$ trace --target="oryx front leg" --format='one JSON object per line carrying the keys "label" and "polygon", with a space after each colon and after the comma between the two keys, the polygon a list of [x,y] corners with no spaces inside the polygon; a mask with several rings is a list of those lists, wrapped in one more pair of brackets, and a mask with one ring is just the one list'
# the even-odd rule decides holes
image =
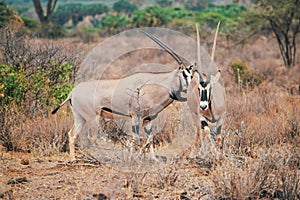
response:
{"label": "oryx front leg", "polygon": [[155,161],[158,162],[158,160],[155,155],[154,153],[153,140],[153,134],[152,125],[152,121],[146,121],[144,125],[144,129],[147,134],[147,141],[145,145],[145,149],[149,144],[150,156],[150,158]]}
{"label": "oryx front leg", "polygon": [[129,136],[129,139],[127,141],[127,145],[129,148],[129,157],[130,159],[132,155],[135,148],[135,145],[138,144],[139,144],[140,140],[139,134],[140,136],[140,121],[138,117],[139,116],[133,115],[132,116],[132,132]]}
{"label": "oryx front leg", "polygon": [[207,122],[205,118],[201,116],[200,118],[201,126],[201,127],[204,131],[204,137],[209,134],[210,134],[210,129]]}
{"label": "oryx front leg", "polygon": [[153,160],[158,162],[158,160],[155,155],[154,152],[153,142],[152,127],[152,121],[148,120],[143,122],[144,130],[146,132],[147,136],[147,140],[146,142],[141,149],[140,152],[138,156],[140,156],[147,147],[149,146],[150,154],[150,158]]}
{"label": "oryx front leg", "polygon": [[138,143],[139,143],[140,139],[140,120],[138,116],[133,115],[132,118],[132,131],[133,135],[135,138],[135,142]]}
{"label": "oryx front leg", "polygon": [[[193,121],[195,121],[196,129],[197,129],[196,132],[195,142],[194,140],[195,147],[198,147],[203,144],[203,141],[206,135],[210,134],[210,130],[208,126],[208,123],[207,123],[205,118],[202,116],[198,117],[194,117],[197,119]],[[204,132],[204,134],[201,133]]]}

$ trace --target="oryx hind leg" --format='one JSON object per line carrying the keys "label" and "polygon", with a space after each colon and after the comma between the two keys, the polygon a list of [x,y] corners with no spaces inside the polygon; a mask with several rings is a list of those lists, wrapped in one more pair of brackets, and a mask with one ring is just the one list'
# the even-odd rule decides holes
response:
{"label": "oryx hind leg", "polygon": [[76,137],[73,136],[75,136],[74,125],[73,125],[71,129],[70,129],[68,133],[69,147],[70,157],[71,161],[75,160],[75,143],[74,145]]}
{"label": "oryx hind leg", "polygon": [[96,146],[98,145],[97,141],[99,129],[100,128],[99,121],[99,117],[101,116],[96,115],[95,117],[90,120],[89,119],[88,126],[88,139],[89,143],[88,146],[92,145],[96,145]]}
{"label": "oryx hind leg", "polygon": [[75,140],[78,136],[80,134],[84,134],[85,131],[84,131],[83,127],[86,122],[82,116],[73,109],[72,110],[74,117],[74,124],[73,126],[68,133],[69,141],[70,154],[71,160],[75,160]]}

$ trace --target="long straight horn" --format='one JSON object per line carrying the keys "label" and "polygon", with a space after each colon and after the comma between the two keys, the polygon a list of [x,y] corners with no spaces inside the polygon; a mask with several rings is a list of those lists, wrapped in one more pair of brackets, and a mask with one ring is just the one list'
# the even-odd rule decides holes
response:
{"label": "long straight horn", "polygon": [[200,68],[201,68],[201,59],[200,44],[200,36],[197,22],[196,24],[196,28],[197,40],[197,57],[198,61],[197,62],[199,63],[197,63]]}
{"label": "long straight horn", "polygon": [[155,42],[165,50],[175,59],[180,66],[183,65],[183,62],[179,55],[176,54],[171,48],[161,41],[156,37],[153,35],[152,35],[149,33],[143,30],[140,30],[145,34],[151,39]]}
{"label": "long straight horn", "polygon": [[216,44],[218,32],[219,31],[220,21],[219,21],[217,26],[214,38],[213,46],[212,51],[211,60],[214,61],[214,57]]}

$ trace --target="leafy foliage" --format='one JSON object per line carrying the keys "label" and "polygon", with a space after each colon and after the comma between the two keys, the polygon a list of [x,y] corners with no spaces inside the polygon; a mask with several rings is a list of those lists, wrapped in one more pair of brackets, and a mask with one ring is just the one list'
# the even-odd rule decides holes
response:
{"label": "leafy foliage", "polygon": [[241,88],[244,87],[248,88],[249,87],[251,88],[258,85],[262,82],[263,76],[258,74],[256,74],[248,67],[247,63],[243,61],[237,60],[238,61],[233,61],[231,64],[231,69],[233,72],[233,74],[235,81]]}
{"label": "leafy foliage", "polygon": [[[41,111],[42,108],[47,110],[47,106],[57,104],[63,100],[68,94],[71,90],[72,86],[70,83],[70,78],[73,71],[72,66],[68,63],[64,63],[51,70],[46,70],[39,68],[34,74],[28,75],[28,72],[23,69],[19,69],[19,70],[12,66],[4,65],[0,65],[1,72],[0,73],[0,97],[0,105],[5,106],[13,105],[17,105],[24,108],[28,111],[29,106],[31,112]],[[56,76],[55,80],[50,78]]]}
{"label": "leafy foliage", "polygon": [[74,77],[76,60],[74,60],[73,55],[67,55],[62,47],[54,44],[40,42],[40,44],[36,46],[36,41],[31,41],[16,29],[12,29],[7,27],[1,30],[2,43],[0,43],[2,59],[0,66],[1,71],[0,72],[0,105],[4,108],[14,105],[20,106],[21,109],[26,113],[37,113],[35,112],[47,113],[48,107],[62,101],[71,90]]}
{"label": "leafy foliage", "polygon": [[134,27],[140,27],[149,26],[154,27],[159,26],[163,26],[165,25],[172,20],[170,15],[167,14],[169,14],[167,9],[162,8],[158,6],[153,6],[151,7],[146,7],[146,8],[142,10],[138,10],[133,14],[132,21]]}
{"label": "leafy foliage", "polygon": [[209,7],[209,8],[197,13],[196,20],[197,21],[203,26],[207,26],[211,28],[215,28],[218,21],[220,21],[222,26],[222,27],[221,31],[224,33],[231,34],[235,28],[238,23],[239,25],[239,20],[245,15],[247,10],[246,7],[236,4],[229,4],[225,5],[218,5]]}
{"label": "leafy foliage", "polygon": [[106,5],[97,3],[98,4],[89,4],[73,3],[69,3],[67,4],[59,5],[57,9],[55,11],[53,15],[53,21],[61,25],[63,25],[70,20],[72,20],[73,25],[76,26],[80,20],[81,22],[85,16],[95,16],[95,15],[104,13],[109,11],[109,9]]}
{"label": "leafy foliage", "polygon": [[200,11],[205,9],[208,8],[209,4],[213,1],[209,0],[187,0],[189,1],[184,1],[184,7],[189,10]]}
{"label": "leafy foliage", "polygon": [[6,26],[11,20],[16,21],[20,21],[20,19],[12,9],[7,6],[4,2],[0,2],[0,28]]}
{"label": "leafy foliage", "polygon": [[136,5],[131,3],[127,0],[119,0],[118,2],[114,3],[113,7],[112,7],[116,12],[120,13],[122,12],[126,14],[130,14],[134,11],[138,9]]}
{"label": "leafy foliage", "polygon": [[156,3],[161,7],[167,7],[172,5],[173,1],[171,0],[156,0]]}
{"label": "leafy foliage", "polygon": [[100,28],[101,28],[101,32],[106,32],[109,34],[114,34],[123,29],[125,29],[130,22],[128,18],[121,14],[117,14],[119,15],[108,15],[103,18],[98,24],[97,26]]}

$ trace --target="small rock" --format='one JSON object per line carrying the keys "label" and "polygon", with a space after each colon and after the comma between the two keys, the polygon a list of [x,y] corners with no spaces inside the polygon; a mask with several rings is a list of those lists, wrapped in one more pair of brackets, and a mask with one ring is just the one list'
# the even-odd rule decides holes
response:
{"label": "small rock", "polygon": [[93,194],[93,197],[98,200],[107,200],[108,198],[105,194],[99,193],[101,194]]}
{"label": "small rock", "polygon": [[20,164],[25,165],[29,165],[29,160],[27,159],[22,159],[20,162]]}

